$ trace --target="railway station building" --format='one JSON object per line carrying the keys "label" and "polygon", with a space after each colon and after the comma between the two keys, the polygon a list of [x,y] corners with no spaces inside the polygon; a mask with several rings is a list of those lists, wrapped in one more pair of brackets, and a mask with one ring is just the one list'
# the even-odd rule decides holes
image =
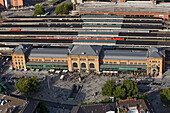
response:
{"label": "railway station building", "polygon": [[31,45],[21,45],[16,48],[15,49],[12,55],[13,68],[17,70],[37,69],[41,69],[50,70],[48,69],[65,70],[74,71],[83,72],[81,71],[87,72],[91,71],[115,74],[115,75],[122,74],[129,74],[133,76],[137,75],[146,76],[148,75],[156,77],[161,77],[163,72],[165,68],[165,51],[161,48],[150,47],[150,48],[140,50],[120,48],[115,47],[111,49],[108,49],[103,46],[95,45],[74,45],[68,48],[32,48]]}

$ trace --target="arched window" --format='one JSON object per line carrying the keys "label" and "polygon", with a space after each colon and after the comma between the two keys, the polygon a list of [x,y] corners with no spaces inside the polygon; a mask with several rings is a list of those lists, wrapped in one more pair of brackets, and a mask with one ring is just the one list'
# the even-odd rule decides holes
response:
{"label": "arched window", "polygon": [[94,63],[90,63],[90,68],[95,68]]}
{"label": "arched window", "polygon": [[81,68],[86,68],[86,64],[85,63],[81,63]]}
{"label": "arched window", "polygon": [[73,67],[75,68],[76,67],[77,68],[78,67],[77,63],[73,63]]}

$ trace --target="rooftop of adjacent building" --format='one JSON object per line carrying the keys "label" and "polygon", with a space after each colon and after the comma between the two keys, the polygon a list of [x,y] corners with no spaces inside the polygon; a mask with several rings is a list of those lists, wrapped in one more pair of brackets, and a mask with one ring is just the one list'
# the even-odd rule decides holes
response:
{"label": "rooftop of adjacent building", "polygon": [[78,5],[77,10],[77,11],[82,12],[156,12],[165,13],[169,13],[170,9],[170,3],[153,4],[152,1],[128,1],[124,3],[105,2],[85,2],[81,4]]}
{"label": "rooftop of adjacent building", "polygon": [[[128,113],[142,113],[148,111],[151,113],[153,113],[151,106],[149,105],[147,100],[139,99],[140,100],[132,99],[126,99],[128,100],[123,100],[119,101],[116,105],[115,101],[114,103],[105,103],[90,105],[86,105],[73,107],[72,112],[70,113],[99,113],[100,110],[100,113],[107,113],[112,112],[116,113],[119,111],[117,110],[124,109],[128,109]],[[120,109],[117,109],[118,108]]]}
{"label": "rooftop of adjacent building", "polygon": [[14,112],[15,111],[16,112],[20,112],[24,110],[28,103],[27,101],[16,98],[13,97],[0,94],[0,105],[1,103],[0,108],[1,113],[7,113],[11,111]]}

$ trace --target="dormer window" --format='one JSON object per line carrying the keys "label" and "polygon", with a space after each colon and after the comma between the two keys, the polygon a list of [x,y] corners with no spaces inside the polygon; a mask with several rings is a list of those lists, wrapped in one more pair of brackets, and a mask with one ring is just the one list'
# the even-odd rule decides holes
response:
{"label": "dormer window", "polygon": [[87,53],[83,52],[81,54],[83,55]]}

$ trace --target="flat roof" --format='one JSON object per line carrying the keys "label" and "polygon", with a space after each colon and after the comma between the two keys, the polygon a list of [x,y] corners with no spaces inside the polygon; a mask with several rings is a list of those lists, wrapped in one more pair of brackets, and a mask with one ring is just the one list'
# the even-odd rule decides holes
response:
{"label": "flat roof", "polygon": [[103,59],[110,60],[131,60],[142,61],[146,61],[147,59],[147,51],[137,50],[106,50],[104,51],[104,55]]}
{"label": "flat roof", "polygon": [[34,48],[32,49],[31,49],[29,54],[28,57],[34,57],[49,58],[67,58],[68,50],[67,48]]}
{"label": "flat roof", "polygon": [[77,10],[80,12],[87,12],[91,13],[96,12],[149,12],[164,13],[168,13],[169,10],[170,12],[170,5],[168,6],[155,5],[146,3],[138,2],[132,4],[132,3],[130,4],[126,2],[127,3],[121,3],[116,4],[111,2],[85,2],[83,3],[78,5]]}

